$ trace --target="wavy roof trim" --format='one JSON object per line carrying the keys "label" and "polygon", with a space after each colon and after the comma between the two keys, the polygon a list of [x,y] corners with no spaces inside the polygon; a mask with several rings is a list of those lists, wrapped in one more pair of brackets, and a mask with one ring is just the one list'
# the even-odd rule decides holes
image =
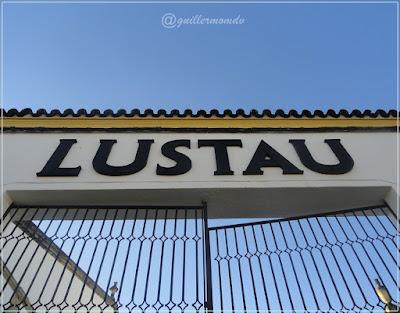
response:
{"label": "wavy roof trim", "polygon": [[299,112],[295,110],[291,110],[286,113],[283,109],[279,109],[274,112],[268,109],[261,111],[253,109],[247,113],[242,108],[235,111],[229,110],[220,111],[216,109],[208,111],[202,110],[194,111],[187,109],[182,112],[176,109],[168,111],[164,109],[156,111],[149,109],[142,111],[135,109],[129,111],[122,109],[115,111],[109,109],[102,111],[95,109],[88,111],[85,109],[80,109],[75,112],[73,109],[67,109],[63,111],[56,109],[49,111],[45,109],[39,109],[36,111],[26,108],[21,110],[13,109],[5,110],[1,109],[1,116],[8,117],[164,117],[168,118],[177,117],[207,118],[214,117],[222,118],[226,117],[233,118],[241,117],[246,118],[300,118],[304,117],[309,118],[337,118],[341,117],[350,118],[380,118],[395,118],[399,116],[399,112],[395,110],[386,111],[381,109],[375,111],[367,110],[362,111],[358,110],[347,111],[343,109],[336,111],[331,109],[326,111],[318,110],[311,111],[307,110],[303,110]]}

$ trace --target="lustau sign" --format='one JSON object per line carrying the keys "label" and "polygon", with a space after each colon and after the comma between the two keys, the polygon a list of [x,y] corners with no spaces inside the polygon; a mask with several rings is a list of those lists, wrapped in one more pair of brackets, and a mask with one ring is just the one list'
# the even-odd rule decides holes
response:
{"label": "lustau sign", "polygon": [[[118,176],[131,175],[137,173],[146,167],[151,147],[154,142],[153,139],[139,139],[136,153],[131,153],[134,158],[130,164],[119,166],[114,166],[107,163],[111,150],[118,140],[112,139],[106,140],[100,140],[100,145],[93,159],[92,164],[95,171],[100,174],[110,176]],[[344,174],[350,171],[354,165],[354,161],[339,139],[328,139],[324,140],[338,160],[337,164],[322,164],[316,161],[307,147],[305,139],[290,139],[289,143],[293,146],[303,166],[312,171],[323,174]],[[265,141],[261,140],[248,165],[243,171],[241,175],[264,175],[263,169],[270,167],[281,168],[284,174],[303,174],[303,170],[296,166]],[[162,145],[161,152],[163,156],[175,162],[174,166],[166,167],[156,164],[156,175],[169,176],[181,175],[190,171],[192,167],[192,160],[185,154],[177,151],[178,146],[191,150],[191,141],[187,139],[171,140]],[[36,174],[40,177],[71,176],[78,176],[81,170],[81,166],[73,167],[60,167],[71,148],[78,141],[74,139],[60,139],[60,143],[41,171]],[[198,148],[208,147],[214,149],[216,164],[214,175],[234,175],[230,165],[228,147],[243,147],[241,139],[199,139],[197,143]]]}

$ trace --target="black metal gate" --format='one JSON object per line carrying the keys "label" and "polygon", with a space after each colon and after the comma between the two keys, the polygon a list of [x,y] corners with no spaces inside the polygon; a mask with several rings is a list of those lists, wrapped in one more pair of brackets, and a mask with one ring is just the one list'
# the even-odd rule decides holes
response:
{"label": "black metal gate", "polygon": [[377,279],[385,285],[397,302],[399,301],[399,271],[398,252],[399,234],[393,219],[388,216],[388,209],[383,207],[366,208],[329,214],[260,222],[247,224],[232,225],[210,228],[213,296],[215,311],[320,312],[383,312],[384,304],[377,297],[373,280]]}
{"label": "black metal gate", "polygon": [[398,270],[398,247],[399,233],[387,207],[373,207],[329,214],[243,224],[208,227],[207,208],[203,206],[193,207],[14,207],[9,210],[2,225],[2,272],[1,307],[4,312],[201,312],[209,311],[318,312],[362,312],[383,311],[384,306],[375,293],[374,280],[379,279],[388,289],[395,301],[399,301]]}
{"label": "black metal gate", "polygon": [[4,280],[2,288],[2,310],[17,312],[23,309],[40,312],[109,312],[204,311],[206,300],[206,278],[205,261],[207,250],[204,243],[207,239],[207,221],[204,207],[163,207],[77,208],[59,207],[55,208],[21,207],[14,207],[9,213],[2,235]]}

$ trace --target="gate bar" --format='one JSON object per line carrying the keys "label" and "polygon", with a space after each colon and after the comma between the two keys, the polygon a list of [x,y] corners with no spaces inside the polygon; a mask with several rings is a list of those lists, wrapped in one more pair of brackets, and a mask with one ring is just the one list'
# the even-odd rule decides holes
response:
{"label": "gate bar", "polygon": [[213,305],[212,282],[211,259],[210,245],[209,234],[208,222],[207,209],[207,202],[204,201],[202,202],[203,206],[203,213],[204,227],[205,231],[204,233],[205,255],[206,261],[205,265],[206,273],[206,302],[205,304],[207,313],[208,312],[212,312],[213,310]]}
{"label": "gate bar", "polygon": [[228,228],[250,226],[268,224],[278,222],[283,222],[301,219],[308,218],[315,218],[320,217],[331,216],[339,214],[343,214],[356,212],[368,210],[378,209],[382,209],[387,207],[387,205],[383,204],[374,205],[365,207],[348,209],[341,210],[329,212],[325,212],[313,214],[296,216],[284,218],[280,218],[267,220],[263,220],[255,222],[240,223],[218,226],[210,227],[209,230],[230,229]]}

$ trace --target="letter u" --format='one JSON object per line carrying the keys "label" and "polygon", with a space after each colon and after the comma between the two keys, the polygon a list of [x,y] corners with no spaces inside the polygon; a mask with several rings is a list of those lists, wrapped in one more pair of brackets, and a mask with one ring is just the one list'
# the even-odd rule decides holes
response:
{"label": "letter u", "polygon": [[128,175],[136,173],[140,171],[145,167],[147,163],[151,145],[155,140],[138,140],[138,144],[139,144],[135,159],[130,164],[123,166],[112,166],[107,164],[108,159],[112,148],[115,143],[117,143],[117,140],[100,140],[100,145],[94,158],[92,163],[94,170],[98,173],[103,175],[114,176],[119,176]]}
{"label": "letter u", "polygon": [[323,174],[343,174],[348,172],[352,169],[354,165],[354,161],[352,158],[343,146],[340,141],[340,139],[327,139],[323,142],[327,143],[339,161],[339,163],[332,165],[325,165],[318,162],[313,158],[306,145],[304,139],[292,139],[288,141],[294,146],[294,147],[300,159],[304,166],[313,171]]}

